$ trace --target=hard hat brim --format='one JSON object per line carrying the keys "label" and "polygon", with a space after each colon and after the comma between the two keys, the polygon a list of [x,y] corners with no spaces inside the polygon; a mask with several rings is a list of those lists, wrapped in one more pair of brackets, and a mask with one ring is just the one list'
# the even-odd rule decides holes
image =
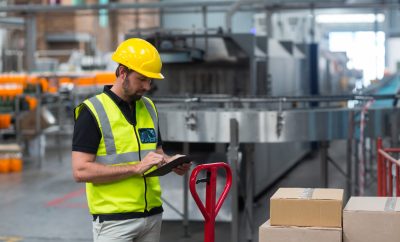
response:
{"label": "hard hat brim", "polygon": [[164,76],[160,73],[156,73],[141,71],[133,70],[149,78],[162,80],[163,78],[164,80]]}

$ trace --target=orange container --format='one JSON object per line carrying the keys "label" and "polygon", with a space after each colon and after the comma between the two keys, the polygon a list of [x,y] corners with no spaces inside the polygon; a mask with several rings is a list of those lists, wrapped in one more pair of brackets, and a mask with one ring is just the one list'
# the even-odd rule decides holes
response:
{"label": "orange container", "polygon": [[114,72],[98,72],[100,73],[96,73],[95,80],[96,84],[98,85],[102,85],[113,84],[116,78]]}
{"label": "orange container", "polygon": [[10,172],[10,159],[7,157],[4,156],[0,158],[0,173],[6,173]]}
{"label": "orange container", "polygon": [[48,92],[49,90],[49,82],[48,80],[44,78],[40,78],[40,84],[42,88],[43,93],[44,92]]}
{"label": "orange container", "polygon": [[35,97],[27,96],[26,95],[25,99],[27,102],[29,106],[29,109],[32,110],[36,108],[37,104],[37,99]]}
{"label": "orange container", "polygon": [[17,157],[12,157],[10,160],[10,171],[15,172],[20,172],[22,171],[23,163],[21,158]]}
{"label": "orange container", "polygon": [[51,93],[56,94],[58,90],[58,88],[53,86],[50,86],[47,91],[47,92]]}
{"label": "orange container", "polygon": [[11,114],[0,114],[0,128],[5,129],[9,128],[11,125]]}
{"label": "orange container", "polygon": [[79,86],[88,86],[95,85],[95,79],[96,78],[88,76],[90,77],[80,77],[75,80],[75,83]]}
{"label": "orange container", "polygon": [[73,83],[72,79],[68,77],[61,77],[60,79],[59,77],[59,82],[60,84],[64,84]]}

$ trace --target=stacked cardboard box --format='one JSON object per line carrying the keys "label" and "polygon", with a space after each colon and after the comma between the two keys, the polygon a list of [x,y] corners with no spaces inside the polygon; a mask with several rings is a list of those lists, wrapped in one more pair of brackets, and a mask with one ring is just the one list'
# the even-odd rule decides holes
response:
{"label": "stacked cardboard box", "polygon": [[400,198],[372,197],[352,197],[347,204],[343,213],[343,236],[344,242],[400,242]]}
{"label": "stacked cardboard box", "polygon": [[271,226],[269,221],[268,221],[259,227],[259,242],[342,242],[342,228],[334,228],[312,227],[283,226]]}
{"label": "stacked cardboard box", "polygon": [[342,242],[342,213],[343,189],[321,189],[299,188],[281,188],[271,197],[270,212],[271,220],[259,227],[259,242],[315,242],[319,241],[330,242]]}

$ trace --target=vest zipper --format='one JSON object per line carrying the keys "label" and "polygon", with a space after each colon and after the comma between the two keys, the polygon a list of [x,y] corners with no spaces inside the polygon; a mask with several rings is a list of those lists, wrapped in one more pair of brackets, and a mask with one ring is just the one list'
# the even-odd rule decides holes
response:
{"label": "vest zipper", "polygon": [[[139,158],[140,162],[142,161],[141,152],[140,142],[138,136],[137,132],[136,131],[136,127],[137,126],[133,125],[136,138],[138,145],[139,154]],[[147,178],[143,177],[144,181],[145,191],[144,197],[145,201],[145,209],[144,211],[145,213],[148,212],[147,209],[147,184],[146,179]]]}

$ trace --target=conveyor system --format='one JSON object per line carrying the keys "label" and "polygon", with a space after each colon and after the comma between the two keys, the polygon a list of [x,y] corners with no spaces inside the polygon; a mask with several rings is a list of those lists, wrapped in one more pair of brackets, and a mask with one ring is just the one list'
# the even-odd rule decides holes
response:
{"label": "conveyor system", "polygon": [[[245,207],[248,218],[246,221],[252,221],[252,206],[280,175],[276,175],[270,179],[266,179],[266,174],[286,172],[288,168],[283,162],[279,170],[269,171],[279,160],[261,159],[253,159],[257,156],[262,156],[257,149],[258,144],[276,145],[281,143],[287,146],[290,141],[294,149],[296,144],[303,144],[309,142],[318,142],[321,154],[321,186],[327,186],[328,168],[329,161],[337,168],[341,168],[330,159],[328,153],[329,141],[336,140],[348,140],[350,147],[346,151],[352,153],[351,142],[353,141],[356,128],[359,123],[357,118],[363,110],[363,104],[372,100],[396,100],[400,96],[392,94],[384,95],[362,95],[283,97],[247,98],[231,97],[224,95],[181,97],[160,97],[154,98],[158,108],[163,141],[190,143],[218,143],[229,144],[227,157],[233,171],[233,176],[245,181],[245,194],[240,194],[239,183],[234,179],[232,191],[232,198],[243,196],[245,200]],[[368,109],[364,136],[373,139],[380,137],[392,137],[398,135],[397,125],[400,118],[400,109],[386,106]],[[352,164],[351,154],[347,154],[347,171],[339,170],[346,176],[348,192],[353,190],[353,182],[358,182],[352,176],[351,168]],[[232,226],[238,226],[238,199],[232,199]],[[341,107],[348,101],[354,101],[358,103],[355,108]],[[308,108],[310,103],[318,103],[319,107]],[[245,159],[241,160],[239,153],[244,154]],[[238,150],[243,146],[245,150]],[[248,228],[253,226],[247,223]]]}

